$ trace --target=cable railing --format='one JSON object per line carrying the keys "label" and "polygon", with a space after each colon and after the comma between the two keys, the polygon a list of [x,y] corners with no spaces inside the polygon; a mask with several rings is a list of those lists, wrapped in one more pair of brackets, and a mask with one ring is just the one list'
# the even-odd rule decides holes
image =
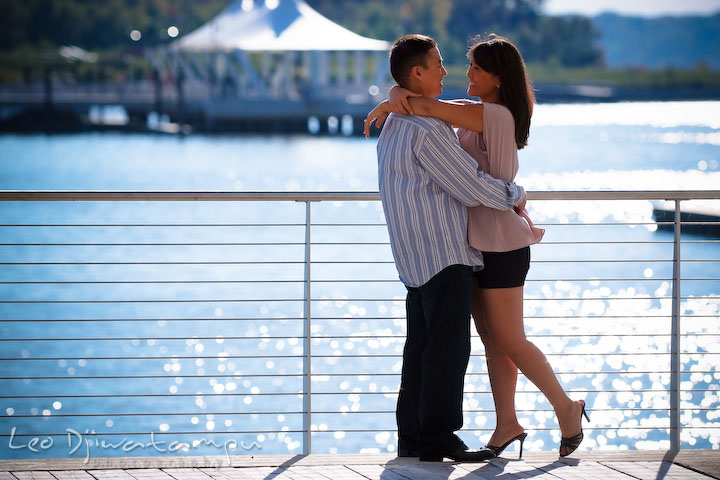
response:
{"label": "cable railing", "polygon": [[[394,412],[404,340],[404,287],[397,279],[377,192],[119,192],[0,191],[0,436],[9,440],[2,457],[63,456],[74,445],[94,439],[93,455],[158,455],[157,437],[178,447],[171,452],[209,454],[221,447],[233,453],[277,453],[394,452]],[[532,247],[532,264],[525,289],[526,334],[545,353],[571,397],[586,399],[593,422],[586,425],[586,448],[672,449],[717,447],[720,442],[718,371],[720,328],[720,219],[700,222],[710,234],[685,234],[684,201],[718,203],[720,191],[592,192],[529,192],[533,219],[547,231],[544,242]],[[481,342],[475,334],[466,382],[464,439],[476,446],[493,430],[493,405]],[[527,449],[554,450],[560,434],[550,405],[532,384],[520,375],[516,403],[521,421],[529,433]],[[674,221],[653,220],[650,201],[674,201]],[[30,448],[34,439],[46,439],[47,449]],[[128,441],[142,446],[125,451]],[[90,447],[72,453],[90,455]]]}

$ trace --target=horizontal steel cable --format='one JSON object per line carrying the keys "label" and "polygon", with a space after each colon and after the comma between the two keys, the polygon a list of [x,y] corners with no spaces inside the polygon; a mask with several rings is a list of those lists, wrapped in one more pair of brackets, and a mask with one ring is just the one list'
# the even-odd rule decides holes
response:
{"label": "horizontal steel cable", "polygon": [[[252,340],[295,339],[300,340],[306,338],[301,335],[270,335],[248,336],[233,336],[217,335],[215,336],[153,337],[78,337],[56,338],[33,337],[19,338],[0,338],[0,342],[49,341],[162,341],[209,340]],[[599,338],[610,337],[614,338],[627,337],[672,337],[671,333],[626,333],[604,334],[578,333],[571,333],[567,334],[526,334],[527,338]],[[337,339],[363,340],[370,339],[406,339],[405,334],[381,335],[366,334],[332,335],[315,334],[310,338],[314,340]],[[720,333],[683,333],[682,337],[709,336],[720,336]]]}
{"label": "horizontal steel cable", "polygon": [[[49,227],[70,227],[75,228],[98,227],[102,228],[123,227],[199,227],[205,228],[210,227],[301,227],[305,228],[305,223],[291,223],[269,224],[258,223],[254,224],[238,224],[234,223],[224,224],[212,223],[176,224],[147,224],[104,224],[100,223],[86,224],[74,223],[76,224],[0,224],[0,227],[24,227],[33,228],[40,227],[44,228]],[[384,226],[386,224],[376,224]]]}
{"label": "horizontal steel cable", "polygon": [[[183,356],[179,355],[167,356],[116,356],[94,357],[0,357],[0,361],[43,361],[76,360],[153,360],[184,359],[237,359],[260,358],[304,358],[305,356],[301,354],[299,355],[245,355]],[[546,353],[545,356],[622,356],[671,355],[670,352],[600,352],[595,353],[589,352],[578,353],[566,352],[561,353]],[[403,354],[343,354],[339,355],[331,354],[313,354],[313,358],[401,358]],[[680,355],[702,355],[709,356],[720,355],[720,352],[684,352]],[[471,354],[471,357],[484,357],[484,355],[476,354]]]}
{"label": "horizontal steel cable", "polygon": [[[203,322],[224,321],[222,322],[235,321],[303,321],[304,317],[229,317],[195,318],[190,317],[186,318],[118,318],[100,319],[96,318],[86,319],[70,319],[66,318],[60,319],[0,319],[0,323],[20,323],[35,322],[39,323],[50,322],[177,322],[195,321]],[[602,315],[602,317],[595,315],[540,315],[526,316],[524,320],[533,319],[594,319],[598,318],[609,319],[649,319],[668,318],[670,313],[662,315]],[[405,316],[400,317],[355,317],[351,318],[339,317],[315,317],[313,321],[347,321],[388,320],[404,320]],[[717,318],[717,315],[687,314],[682,318]]]}
{"label": "horizontal steel cable", "polygon": [[[187,224],[157,223],[131,224],[105,224],[101,223],[85,224],[17,224],[0,224],[0,228],[87,228],[91,227],[100,228],[173,228],[177,227],[186,228],[190,227],[213,228],[274,228],[305,227],[305,223],[265,224],[260,223],[250,224],[207,224],[203,223]],[[533,225],[543,227],[590,226],[656,226],[671,227],[675,223],[671,221],[654,221],[652,222],[590,222],[586,223],[578,222],[554,223],[540,222]],[[313,223],[312,227],[331,228],[378,227],[386,227],[386,223]],[[720,226],[720,221],[710,221],[700,222],[683,220],[680,225],[699,226]]]}
{"label": "horizontal steel cable", "polygon": [[[146,262],[136,261],[134,262],[0,262],[0,265],[274,265],[297,264],[305,265],[305,261],[184,261]],[[373,262],[376,263],[393,263],[391,262]]]}
{"label": "horizontal steel cable", "polygon": [[[52,413],[52,417],[74,418],[95,417],[135,417],[158,416],[236,416],[259,415],[303,415],[304,411],[275,411],[267,412],[263,411],[247,412],[215,412],[200,411],[196,412],[146,412],[124,413],[120,412],[100,413],[90,413],[68,414]],[[313,414],[332,415],[379,414],[396,415],[396,410],[345,411],[333,411],[313,410]],[[594,407],[587,412],[643,411],[648,412],[667,412],[667,408],[632,407],[598,408]],[[0,418],[37,418],[42,414],[14,414],[12,415],[0,415]],[[554,409],[516,409],[516,412],[537,413],[554,413]],[[495,409],[464,409],[463,414],[482,413],[495,413]],[[690,406],[682,409],[696,411],[715,411],[715,408]]]}
{"label": "horizontal steel cable", "polygon": [[[102,300],[12,300],[0,299],[0,304],[102,304],[125,303],[261,303],[284,302],[302,302],[306,299],[300,298],[230,299],[124,299]],[[601,297],[568,297],[546,298],[525,298],[524,302],[567,301],[603,301],[636,300],[663,300],[672,298],[672,295],[661,296],[615,297],[611,296]],[[312,298],[310,302],[332,302],[336,301],[351,302],[395,302],[405,300],[397,298],[350,298],[344,299],[322,298]],[[692,296],[681,296],[680,299],[684,300],[701,298],[719,300],[720,298],[710,297],[700,297]]]}
{"label": "horizontal steel cable", "polygon": [[[295,392],[227,393],[166,393],[152,394],[148,393],[116,394],[70,395],[0,395],[0,399],[7,399],[78,398],[125,398],[148,397],[236,397],[291,396],[299,397],[308,395],[304,392],[299,391]],[[633,389],[629,390],[619,389],[572,389],[565,392],[569,394],[574,393],[580,394],[585,393],[657,393],[670,394],[669,389]],[[357,391],[313,392],[312,396],[327,395],[339,396],[358,395],[398,395],[398,389],[383,391]],[[516,395],[534,394],[543,393],[539,390],[533,388],[528,390],[517,390]],[[463,395],[492,394],[491,390],[482,390],[480,391],[465,391]],[[683,392],[702,392],[715,391],[711,389],[684,389]]]}
{"label": "horizontal steel cable", "polygon": [[[0,262],[0,265],[14,265],[18,266],[25,265],[266,265],[305,264],[305,261],[289,261],[285,260],[271,261],[160,261],[92,262]],[[557,259],[555,260],[534,260],[530,263],[543,264],[592,263],[671,263],[673,259],[581,259],[565,260]],[[323,261],[312,261],[313,264],[332,265],[355,264],[372,265],[395,264],[392,260],[375,261],[371,260],[341,260]],[[700,262],[704,263],[713,262],[720,262],[720,259],[693,259],[681,259],[685,263]]]}
{"label": "horizontal steel cable", "polygon": [[[129,201],[133,202],[144,201],[182,202],[187,201],[226,201],[305,202],[328,201],[363,202],[380,200],[379,192],[375,191],[251,191],[141,191],[135,190],[111,191],[13,190],[0,191],[0,201]],[[558,201],[579,200],[583,201],[594,200],[713,200],[720,197],[717,190],[658,190],[572,191],[557,191],[527,191],[528,200]]]}
{"label": "horizontal steel cable", "polygon": [[[51,280],[39,281],[13,281],[1,280],[0,284],[15,284],[19,285],[26,284],[226,284],[279,283],[305,283],[304,279],[290,280],[170,280],[133,280],[122,279],[118,280],[61,280],[55,281]],[[557,278],[539,279],[529,278],[525,281],[532,282],[593,282],[626,281],[648,282],[655,281],[671,281],[671,278],[658,277],[628,278],[604,278],[600,277],[589,279],[570,278],[556,277]],[[312,283],[401,283],[399,279],[321,279],[312,281]],[[706,280],[705,278],[686,278],[682,280]],[[717,278],[707,278],[707,280],[718,280]]]}
{"label": "horizontal steel cable", "polygon": [[[206,224],[202,223],[190,224],[153,223],[137,224],[105,224],[101,223],[91,224],[0,224],[0,228],[88,228],[92,227],[101,228],[173,228],[177,227],[186,228],[190,227],[215,228],[274,228],[305,227],[305,223],[269,224]],[[535,226],[548,227],[583,226],[664,226],[669,227],[675,224],[670,221],[661,221],[659,222],[596,222],[582,223],[578,222],[556,223],[535,223]],[[384,223],[313,223],[312,228],[361,228],[373,227],[384,228],[388,226]],[[720,224],[720,222],[692,222],[682,221],[682,225],[713,225]]]}
{"label": "horizontal steel cable", "polygon": [[[152,432],[154,436],[163,435],[226,435],[249,434],[279,434],[304,433],[304,430],[296,430],[289,429],[285,430],[252,430],[202,431]],[[311,434],[333,434],[337,432],[350,433],[388,433],[394,431],[387,428],[385,429],[341,429],[311,430]],[[585,426],[584,430],[661,430],[667,430],[670,426],[660,426],[652,427],[648,426],[630,427],[605,427],[601,426],[595,427],[589,427]],[[147,436],[151,432],[105,432],[85,433],[79,432],[83,437],[106,436],[122,436],[126,437],[137,436]],[[64,437],[69,435],[67,431],[62,433],[15,433],[14,437]],[[489,432],[495,430],[490,428],[463,428],[463,431],[476,432],[474,431]],[[540,428],[526,429],[529,431],[550,431],[557,430],[557,428],[546,427]],[[0,437],[10,437],[10,434],[0,434]],[[706,427],[693,427],[701,429]]]}
{"label": "horizontal steel cable", "polygon": [[[198,374],[194,375],[188,374],[146,375],[113,375],[91,376],[33,376],[11,377],[0,377],[0,380],[63,380],[96,379],[149,379],[204,378],[264,378],[287,377],[303,377],[304,373],[286,374],[258,374],[236,373],[234,374]],[[554,371],[558,375],[620,375],[625,376],[659,374],[669,374],[673,372],[660,370],[648,371],[633,371],[623,370],[621,371]],[[381,377],[399,377],[401,373],[363,372],[354,372],[338,373],[315,371],[310,377],[356,377],[360,376]],[[697,374],[712,374],[716,371],[705,371],[690,370],[679,372],[684,375]],[[465,376],[487,376],[488,372],[467,372]],[[524,376],[520,371],[519,376]]]}
{"label": "horizontal steel cable", "polygon": [[[81,280],[73,281],[69,280],[59,281],[0,281],[0,284],[20,285],[31,284],[50,284],[73,285],[96,284],[244,284],[305,283],[301,278],[297,280],[113,280],[93,281]],[[625,282],[629,281],[642,282],[673,281],[670,277],[612,278],[595,277],[591,278],[570,278],[556,277],[554,278],[527,278],[525,282],[572,282],[583,283],[606,282]],[[400,279],[321,279],[312,281],[312,283],[394,283],[401,284]],[[682,281],[719,281],[718,277],[682,277]]]}
{"label": "horizontal steel cable", "polygon": [[[304,246],[304,242],[275,242],[271,243],[261,242],[186,242],[180,243],[176,242],[168,243],[158,243],[155,242],[151,243],[0,243],[0,246],[66,246],[81,247],[90,246],[94,247],[99,246],[206,246],[210,247],[223,246],[266,246],[270,247],[275,246]],[[355,245],[370,245],[373,243],[359,243]],[[383,243],[376,243],[379,245]]]}
{"label": "horizontal steel cable", "polygon": [[[249,284],[304,283],[304,280],[121,280],[117,281],[0,281],[0,284],[23,285],[33,285],[37,284],[42,285],[49,284],[54,285],[59,284],[64,285],[109,284],[113,285],[126,284],[220,284]],[[389,280],[385,281],[378,281],[378,283],[385,282],[397,282],[397,280]],[[317,280],[312,283],[320,283]]]}
{"label": "horizontal steel cable", "polygon": [[[87,242],[85,243],[0,243],[0,246],[74,246],[72,247],[97,246],[212,246],[298,246],[305,245],[304,242],[175,242],[161,243],[155,242],[133,243],[95,243]],[[627,244],[631,245],[638,244],[648,244],[652,245],[669,244],[674,244],[673,241],[646,240],[646,241],[637,240],[595,241],[583,241],[547,241],[538,245],[600,245],[611,244],[618,245]],[[344,246],[381,245],[390,246],[390,242],[312,242],[312,246]]]}
{"label": "horizontal steel cable", "polygon": [[[154,436],[163,435],[222,435],[245,434],[277,434],[304,433],[304,430],[288,430],[247,430],[207,431],[184,431],[172,432],[168,431],[152,432]],[[639,430],[646,431],[661,430],[666,431],[670,429],[670,425],[621,427],[623,426],[583,426],[584,431],[608,430],[617,431],[634,431]],[[337,432],[348,433],[393,433],[393,428],[377,429],[312,429],[311,434],[333,434]],[[148,436],[150,432],[105,432],[85,433],[79,432],[83,437],[106,436]],[[15,433],[14,437],[63,437],[68,436],[68,432],[61,433]],[[536,427],[525,429],[529,432],[557,431],[559,427]],[[710,426],[683,426],[683,429],[696,430],[705,430],[719,428],[711,424]],[[462,431],[475,432],[492,432],[495,428],[479,428],[465,427]],[[0,437],[10,437],[10,434],[0,434]]]}

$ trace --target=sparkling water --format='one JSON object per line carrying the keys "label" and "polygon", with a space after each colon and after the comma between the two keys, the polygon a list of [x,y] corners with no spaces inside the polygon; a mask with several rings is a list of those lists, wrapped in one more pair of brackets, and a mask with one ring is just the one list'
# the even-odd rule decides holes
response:
{"label": "sparkling water", "polygon": [[[1,225],[69,225],[64,227],[1,227],[0,339],[88,339],[62,341],[1,341],[1,352],[3,377],[0,381],[0,458],[130,455],[300,453],[303,447],[303,328],[305,204],[288,202],[8,202],[0,204]],[[532,247],[533,260],[525,295],[526,332],[546,355],[573,398],[585,398],[592,415],[583,449],[668,449],[670,306],[673,233],[656,228],[650,201],[536,201],[530,205],[531,217],[548,230],[543,243]],[[404,333],[404,290],[392,264],[379,202],[313,203],[313,303],[312,452],[395,452],[394,410]],[[9,190],[377,191],[375,139],[344,137],[221,135],[170,136],[85,133],[72,135],[0,135],[0,188]],[[518,182],[530,190],[715,190],[720,186],[720,102],[651,102],[605,104],[541,105],[536,108],[529,146],[520,152]],[[683,258],[715,261],[684,263],[682,290],[682,362],[683,448],[719,448],[717,359],[720,330],[717,239],[683,235]],[[474,448],[486,441],[495,423],[481,343],[475,334],[466,384],[464,440]],[[521,421],[529,433],[527,450],[556,450],[560,436],[550,404],[522,375],[516,401]],[[582,259],[626,260],[606,263],[575,263]],[[720,211],[717,201],[703,201],[701,206]]]}

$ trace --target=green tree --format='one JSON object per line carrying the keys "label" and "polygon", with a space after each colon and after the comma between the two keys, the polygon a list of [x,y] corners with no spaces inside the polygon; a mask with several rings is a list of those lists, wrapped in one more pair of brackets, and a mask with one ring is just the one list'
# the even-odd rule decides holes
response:
{"label": "green tree", "polygon": [[[552,62],[566,66],[600,65],[603,57],[596,46],[597,33],[589,19],[582,17],[547,17],[542,14],[543,0],[366,0],[361,2],[346,0],[307,0],[311,6],[332,20],[362,35],[391,41],[406,33],[423,33],[433,36],[440,44],[446,64],[465,64],[465,54],[469,40],[478,34],[497,33],[513,40],[529,62]],[[157,45],[171,40],[167,34],[168,27],[175,24],[183,35],[203,24],[235,0],[105,0],[98,2],[83,0],[0,0],[0,50],[17,51],[21,48],[52,52],[62,45],[76,45],[87,50],[120,51],[137,47]],[[140,42],[133,42],[129,35],[135,28],[143,34]]]}
{"label": "green tree", "polygon": [[0,48],[11,49],[24,45],[36,47],[54,47],[71,44],[90,50],[120,48],[133,44],[128,34],[135,29],[142,31],[142,43],[150,45],[170,40],[167,34],[167,27],[175,25],[184,33],[200,26],[228,4],[228,0],[105,0],[101,2],[91,2],[79,0],[2,0],[2,14],[0,18]]}
{"label": "green tree", "polygon": [[497,33],[507,37],[521,37],[513,39],[519,43],[518,47],[522,48],[523,37],[518,35],[524,28],[531,30],[535,28],[540,17],[543,0],[453,0],[452,9],[448,24],[449,33],[458,41],[465,45],[476,35],[483,35],[491,33]]}
{"label": "green tree", "polygon": [[588,18],[580,16],[567,16],[563,17],[545,17],[541,20],[539,30],[541,34],[533,46],[535,50],[529,60],[539,60],[545,62],[553,62],[568,67],[600,66],[604,64],[602,51],[597,45],[600,35]]}
{"label": "green tree", "polygon": [[26,42],[27,36],[26,28],[29,23],[30,14],[31,10],[28,7],[28,3],[33,3],[29,1],[22,2],[18,1],[4,1],[0,7],[0,49],[9,49],[22,44]]}

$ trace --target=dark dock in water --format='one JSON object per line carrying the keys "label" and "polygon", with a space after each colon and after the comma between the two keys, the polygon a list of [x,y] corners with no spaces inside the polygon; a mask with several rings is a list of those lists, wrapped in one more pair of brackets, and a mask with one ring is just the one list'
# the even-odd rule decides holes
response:
{"label": "dark dock in water", "polygon": [[323,98],[263,99],[212,96],[202,89],[185,90],[176,88],[160,90],[151,82],[142,81],[128,84],[86,85],[53,87],[45,85],[0,88],[0,131],[27,131],[69,132],[92,130],[112,130],[134,132],[188,133],[194,132],[300,133],[350,135],[361,135],[364,117],[376,105],[363,98],[356,102],[351,94],[340,97],[334,95]]}
{"label": "dark dock in water", "polygon": [[[685,233],[693,234],[716,238],[720,238],[720,207],[711,206],[700,204],[685,203],[681,205],[680,216],[680,220],[682,224],[681,231]],[[673,202],[653,202],[653,218],[658,224],[659,230],[672,231],[674,228],[675,216],[676,215]]]}

